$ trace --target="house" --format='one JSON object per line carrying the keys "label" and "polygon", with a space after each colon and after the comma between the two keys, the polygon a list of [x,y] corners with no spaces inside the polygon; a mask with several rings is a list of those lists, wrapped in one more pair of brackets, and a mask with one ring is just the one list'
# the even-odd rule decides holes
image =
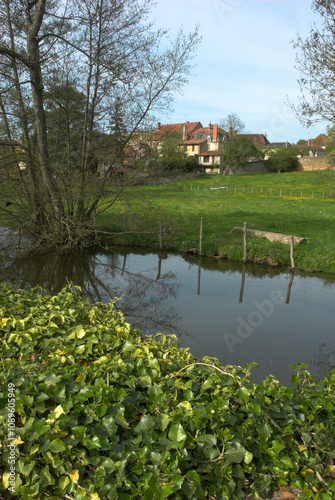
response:
{"label": "house", "polygon": [[228,138],[228,133],[222,129],[216,124],[209,123],[208,127],[203,127],[201,122],[186,122],[182,123],[165,125],[158,123],[156,132],[153,137],[159,149],[159,142],[165,132],[172,130],[180,133],[180,146],[185,152],[187,156],[192,156],[196,158],[200,166],[204,167],[208,171],[212,172],[212,168],[219,169],[222,162],[222,158],[224,145]]}
{"label": "house", "polygon": [[292,146],[292,144],[287,141],[283,142],[273,142],[269,144],[269,149],[286,149]]}
{"label": "house", "polygon": [[325,153],[327,137],[325,134],[320,134],[314,139],[309,139],[307,143],[308,155],[310,158],[323,157],[325,156]]}
{"label": "house", "polygon": [[270,144],[265,134],[238,134],[239,137],[247,137],[251,139],[256,148],[267,148]]}

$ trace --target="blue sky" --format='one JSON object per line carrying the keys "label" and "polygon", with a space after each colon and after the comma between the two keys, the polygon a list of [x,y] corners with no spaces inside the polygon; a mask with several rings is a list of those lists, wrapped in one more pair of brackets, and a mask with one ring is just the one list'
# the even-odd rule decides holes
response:
{"label": "blue sky", "polygon": [[196,24],[200,24],[201,43],[196,53],[195,61],[196,65],[182,95],[176,95],[173,113],[161,118],[162,123],[173,123],[199,121],[205,126],[210,122],[216,123],[231,113],[237,113],[246,125],[246,133],[266,133],[268,138],[272,142],[284,141],[295,142],[300,139],[314,138],[321,133],[326,133],[326,123],[308,129],[304,128],[286,103],[290,101],[296,103],[299,96],[299,87],[297,81],[299,73],[295,68],[295,60],[296,54],[291,43],[298,32],[302,35],[307,35],[312,24],[319,21],[319,16],[311,10],[312,0],[157,0],[156,6],[152,12],[151,17],[158,27],[170,28],[171,36],[181,27],[187,32],[193,29]]}

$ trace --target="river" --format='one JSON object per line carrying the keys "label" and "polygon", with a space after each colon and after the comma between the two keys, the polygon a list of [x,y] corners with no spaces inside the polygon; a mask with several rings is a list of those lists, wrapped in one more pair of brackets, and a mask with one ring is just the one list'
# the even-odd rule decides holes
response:
{"label": "river", "polygon": [[16,288],[26,288],[37,285],[45,287],[52,293],[56,293],[69,281],[81,287],[86,296],[92,301],[108,302],[115,297],[121,298],[116,305],[124,314],[129,322],[144,335],[159,333],[176,334],[180,346],[189,348],[191,353],[198,357],[209,356],[218,358],[222,364],[242,365],[246,362],[257,362],[259,367],[253,369],[252,381],[259,382],[271,373],[284,384],[289,386],[293,371],[288,365],[300,362],[308,364],[308,370],[317,378],[325,376],[328,370],[335,369],[335,276],[294,274],[277,269],[269,269],[211,258],[197,257],[171,253],[160,254],[123,248],[114,251],[98,250],[65,255],[47,253],[32,257],[20,257],[8,251],[0,253],[0,281],[12,282]]}

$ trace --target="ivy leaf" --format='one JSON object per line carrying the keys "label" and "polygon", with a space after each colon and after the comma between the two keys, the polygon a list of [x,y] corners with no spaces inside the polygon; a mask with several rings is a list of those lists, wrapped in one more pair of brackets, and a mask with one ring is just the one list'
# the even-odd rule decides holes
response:
{"label": "ivy leaf", "polygon": [[77,484],[79,479],[79,473],[77,469],[73,470],[72,471],[69,475],[70,478],[73,483]]}
{"label": "ivy leaf", "polygon": [[155,420],[150,416],[152,415],[146,415],[144,416],[143,416],[138,424],[134,429],[135,432],[137,433],[141,433],[141,432],[150,430],[155,424]]}
{"label": "ivy leaf", "polygon": [[229,464],[232,463],[239,463],[243,461],[244,459],[246,451],[245,449],[240,443],[236,442],[232,442],[230,447],[225,454],[225,462]]}
{"label": "ivy leaf", "polygon": [[178,424],[174,424],[171,428],[169,432],[168,436],[171,441],[175,441],[180,442],[185,440],[187,436],[181,424],[180,423]]}
{"label": "ivy leaf", "polygon": [[59,439],[54,439],[50,444],[48,450],[54,453],[56,453],[63,452],[66,448],[63,442]]}
{"label": "ivy leaf", "polygon": [[215,435],[211,434],[204,434],[200,436],[199,436],[196,438],[197,442],[201,445],[209,448],[217,445],[217,439]]}
{"label": "ivy leaf", "polygon": [[253,454],[246,450],[245,453],[244,461],[247,465],[251,462],[253,458]]}

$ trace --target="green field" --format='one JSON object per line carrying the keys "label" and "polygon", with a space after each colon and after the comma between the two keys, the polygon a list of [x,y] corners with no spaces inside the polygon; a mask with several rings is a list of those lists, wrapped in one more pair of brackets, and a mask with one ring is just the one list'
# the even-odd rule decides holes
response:
{"label": "green field", "polygon": [[[284,173],[232,176],[204,176],[185,181],[153,186],[139,186],[128,189],[122,199],[115,204],[108,212],[100,216],[98,221],[101,228],[107,231],[124,231],[125,220],[127,233],[120,235],[114,240],[119,244],[141,245],[155,248],[159,247],[158,220],[162,220],[164,249],[184,250],[194,248],[199,249],[199,239],[200,221],[203,216],[203,232],[202,253],[210,256],[215,255],[241,261],[243,257],[242,234],[237,232],[229,233],[234,226],[242,226],[245,221],[248,228],[293,235],[306,238],[306,242],[295,246],[295,262],[298,269],[335,272],[335,187],[334,178],[318,172],[292,172]],[[269,258],[275,264],[277,260],[281,265],[290,266],[290,252],[289,245],[278,243],[272,243],[265,239],[248,235],[248,260],[253,261],[264,262]],[[229,190],[211,190],[210,187],[226,186]]]}

